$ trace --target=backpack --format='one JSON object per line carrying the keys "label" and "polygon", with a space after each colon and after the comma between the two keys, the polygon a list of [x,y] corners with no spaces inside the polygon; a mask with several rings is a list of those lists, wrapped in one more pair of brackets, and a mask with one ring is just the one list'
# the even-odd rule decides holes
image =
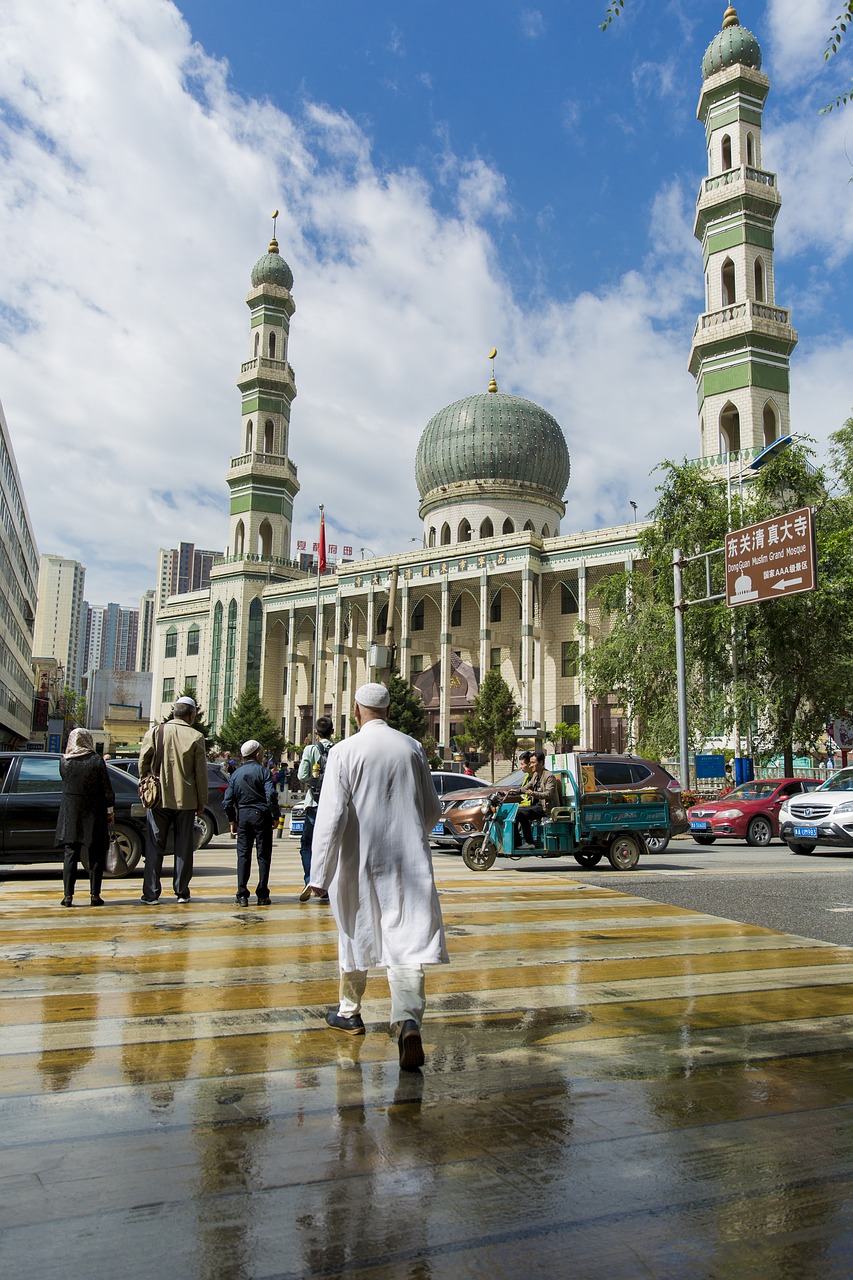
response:
{"label": "backpack", "polygon": [[319,798],[326,766],[327,759],[330,747],[321,741],[316,744],[320,753],[319,764],[319,774],[315,776],[312,768],[312,772],[307,781],[307,787],[316,802]]}

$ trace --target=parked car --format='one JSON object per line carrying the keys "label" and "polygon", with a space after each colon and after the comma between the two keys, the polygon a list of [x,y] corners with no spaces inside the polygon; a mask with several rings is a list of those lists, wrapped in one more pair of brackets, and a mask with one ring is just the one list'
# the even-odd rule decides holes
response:
{"label": "parked car", "polygon": [[779,815],[780,835],[793,853],[811,854],[818,845],[840,848],[853,848],[853,768],[845,768],[835,774],[806,798],[793,797],[783,805]]}
{"label": "parked car", "polygon": [[[672,834],[681,834],[689,829],[687,814],[681,802],[681,788],[679,783],[660,763],[632,756],[583,752],[579,754],[581,764],[594,766],[596,788],[602,790],[626,790],[641,787],[656,787],[665,793],[669,805]],[[442,800],[442,818],[433,830],[430,843],[451,852],[461,852],[462,845],[471,835],[483,830],[484,818],[481,792],[476,789],[457,790]],[[521,787],[527,775],[520,768],[493,784],[484,784],[491,789]],[[670,837],[647,837],[646,843],[650,852],[662,852],[667,846]]]}
{"label": "parked car", "polygon": [[[196,847],[204,848],[209,844],[214,836],[228,833],[230,829],[229,821],[225,814],[222,803],[228,783],[228,778],[220,764],[208,762],[208,795],[204,813],[196,819],[196,826],[201,828],[202,833]],[[139,779],[138,758],[108,762],[110,766],[121,769],[134,779]]]}
{"label": "parked car", "polygon": [[[443,771],[432,771],[431,776],[439,798],[454,796],[458,793],[474,790],[479,791],[490,785],[483,780],[475,777],[454,772]],[[294,837],[301,836],[303,825],[304,805],[298,802],[291,808],[289,834]]]}
{"label": "parked car", "polygon": [[[55,847],[55,833],[63,784],[59,767],[61,756],[53,753],[1,752],[0,760],[0,861],[16,863],[62,862],[64,849]],[[115,795],[115,828],[130,871],[139,863],[144,846],[145,811],[139,800],[136,782],[127,772],[113,768],[108,764],[110,779]]]}
{"label": "parked car", "polygon": [[793,796],[813,790],[819,785],[817,781],[801,778],[766,779],[761,778],[739,785],[719,799],[700,802],[689,810],[690,831],[697,844],[712,845],[719,837],[744,840],[752,847],[764,847],[779,835],[780,812],[784,802]]}

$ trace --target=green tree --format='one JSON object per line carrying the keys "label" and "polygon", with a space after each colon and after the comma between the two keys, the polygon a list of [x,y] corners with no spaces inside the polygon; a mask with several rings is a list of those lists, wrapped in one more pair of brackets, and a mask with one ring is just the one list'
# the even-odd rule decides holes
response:
{"label": "green tree", "polygon": [[465,721],[465,731],[481,750],[490,755],[491,781],[495,781],[495,758],[498,751],[507,758],[511,758],[515,747],[515,735],[514,728],[518,713],[518,708],[506,683],[498,671],[490,669],[482,680],[479,692],[472,705],[471,712]]}
{"label": "green tree", "polygon": [[392,727],[422,742],[427,732],[428,723],[426,713],[421,696],[409,683],[398,675],[392,674],[389,683],[390,703],[388,721]]}
{"label": "green tree", "polygon": [[[184,697],[191,697],[196,703],[197,708],[195,721],[193,727],[203,734],[206,744],[207,750],[212,741],[213,735],[209,725],[205,721],[203,709],[197,700],[197,691],[186,684],[179,696]],[[174,716],[173,710],[166,718],[166,722],[172,720]]]}
{"label": "green tree", "polygon": [[284,744],[284,739],[272,718],[262,704],[257,689],[253,686],[247,686],[217,733],[216,738],[221,749],[231,754],[238,754],[243,743],[255,738],[267,752],[279,760]]}
{"label": "green tree", "polygon": [[[794,745],[812,751],[828,720],[845,708],[853,674],[852,647],[838,640],[853,628],[853,428],[852,419],[832,437],[831,459],[838,475],[830,492],[823,471],[810,464],[811,451],[802,444],[792,445],[760,471],[742,495],[735,490],[731,523],[737,528],[803,506],[815,507],[818,581],[816,591],[730,610],[723,601],[691,607],[684,614],[689,743],[698,749],[709,737],[731,732],[736,720],[758,755],[782,754],[790,772]],[[686,554],[722,547],[727,526],[726,487],[693,465],[666,463],[653,524],[639,536],[640,550],[646,561],[630,573],[608,577],[595,591],[609,622],[582,660],[590,694],[598,698],[613,696],[631,715],[632,738],[644,755],[674,755],[678,744],[672,559],[675,546]],[[685,567],[684,590],[686,599],[700,599],[708,594],[703,561]],[[716,558],[710,593],[722,591],[722,557]],[[733,641],[739,669],[736,681],[732,665]]]}
{"label": "green tree", "polygon": [[557,748],[562,752],[566,751],[568,744],[573,744],[579,741],[580,737],[580,726],[578,722],[570,724],[562,721],[554,725],[550,739]]}
{"label": "green tree", "polygon": [[70,686],[65,685],[61,693],[56,696],[51,707],[50,714],[53,718],[63,718],[63,748],[67,740],[68,735],[74,727],[84,726],[86,718],[86,698],[81,694],[77,694]]}

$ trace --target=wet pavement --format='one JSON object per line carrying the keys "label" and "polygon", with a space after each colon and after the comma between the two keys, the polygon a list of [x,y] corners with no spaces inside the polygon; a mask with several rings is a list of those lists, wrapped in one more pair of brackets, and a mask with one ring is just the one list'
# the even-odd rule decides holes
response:
{"label": "wet pavement", "polygon": [[175,1276],[214,1280],[353,1275],[372,1278],[663,1277],[848,1278],[853,1272],[853,950],[653,902],[633,894],[630,874],[614,875],[605,888],[567,870],[534,877],[512,868],[476,875],[450,857],[436,860],[452,966],[428,970],[424,1073],[401,1074],[387,1029],[388,989],[381,973],[371,976],[364,1012],[368,1035],[355,1041],[325,1028],[321,1017],[337,997],[336,934],[327,906],[296,902],[298,856],[287,843],[275,853],[272,908],[236,908],[233,875],[217,874],[234,855],[223,843],[194,882],[192,904],[138,905],[139,880],[107,883],[105,909],[59,909],[59,879],[10,879],[0,885],[0,1275],[38,1280]]}

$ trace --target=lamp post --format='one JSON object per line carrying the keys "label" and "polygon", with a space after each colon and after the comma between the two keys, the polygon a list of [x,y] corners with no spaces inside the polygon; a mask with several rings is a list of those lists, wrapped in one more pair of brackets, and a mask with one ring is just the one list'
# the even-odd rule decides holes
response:
{"label": "lamp post", "polygon": [[633,514],[632,522],[636,524],[638,504],[634,500],[629,500],[629,505],[631,506]]}

